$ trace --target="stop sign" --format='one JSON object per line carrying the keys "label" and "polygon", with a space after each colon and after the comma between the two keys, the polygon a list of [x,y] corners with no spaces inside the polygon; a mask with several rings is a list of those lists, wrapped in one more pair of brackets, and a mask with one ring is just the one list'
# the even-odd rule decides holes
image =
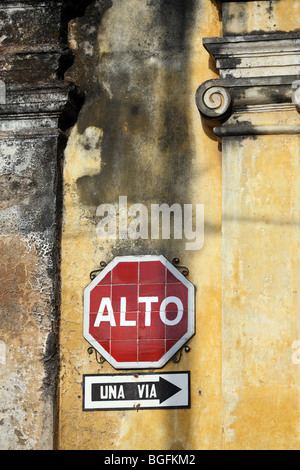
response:
{"label": "stop sign", "polygon": [[84,292],[84,337],[115,369],[148,368],[162,368],[174,355],[191,337],[194,333],[194,319],[195,315],[194,302],[194,287],[164,256],[126,256],[115,258],[86,288]]}

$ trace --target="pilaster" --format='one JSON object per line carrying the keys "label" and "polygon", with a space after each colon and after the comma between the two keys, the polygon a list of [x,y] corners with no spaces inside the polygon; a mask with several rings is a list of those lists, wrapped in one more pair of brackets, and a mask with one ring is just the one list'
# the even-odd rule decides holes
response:
{"label": "pilaster", "polygon": [[[294,14],[300,13],[298,0],[279,0],[275,1],[223,1],[223,38],[204,38],[204,46],[216,63],[221,78],[203,83],[197,91],[196,102],[203,121],[211,127],[217,139],[222,140],[222,357],[223,449],[299,449],[299,386],[300,382],[299,369],[292,361],[292,345],[300,336],[299,308],[300,298],[297,286],[300,275],[299,237],[300,204],[299,179],[300,118],[299,114],[300,56],[300,34],[296,32]],[[291,18],[290,26],[284,21]]]}

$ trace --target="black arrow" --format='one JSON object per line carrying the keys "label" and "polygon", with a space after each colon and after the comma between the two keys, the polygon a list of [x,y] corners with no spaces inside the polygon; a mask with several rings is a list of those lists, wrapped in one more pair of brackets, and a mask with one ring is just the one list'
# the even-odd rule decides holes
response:
{"label": "black arrow", "polygon": [[160,404],[162,403],[176,394],[180,391],[183,390],[174,384],[160,377],[157,385],[159,398],[160,400]]}
{"label": "black arrow", "polygon": [[136,400],[159,400],[160,404],[173,396],[183,389],[161,377],[159,377],[159,382],[134,382],[130,383],[126,382],[112,383],[102,383],[92,384],[92,401],[113,401]]}

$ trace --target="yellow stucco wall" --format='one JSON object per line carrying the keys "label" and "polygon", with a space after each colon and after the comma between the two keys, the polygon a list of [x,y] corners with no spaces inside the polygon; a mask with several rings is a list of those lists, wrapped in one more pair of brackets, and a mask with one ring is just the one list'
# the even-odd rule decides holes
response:
{"label": "yellow stucco wall", "polygon": [[[146,2],[132,1],[115,1],[113,7],[106,12],[99,27],[97,44],[99,57],[98,81],[108,90],[109,100],[113,101],[118,90],[109,89],[110,67],[115,66],[114,57],[118,55],[127,56],[131,67],[127,94],[120,92],[118,99],[134,103],[151,88],[153,95],[146,98],[151,111],[151,122],[145,127],[142,121],[147,115],[140,116],[140,122],[129,122],[123,108],[119,109],[119,127],[112,122],[112,132],[117,135],[121,132],[130,137],[130,151],[136,154],[136,171],[123,181],[116,170],[110,177],[104,199],[99,185],[98,204],[90,205],[82,203],[77,183],[80,178],[98,176],[108,164],[103,158],[105,134],[90,110],[89,126],[82,133],[76,125],[72,131],[65,154],[64,171],[64,210],[62,244],[62,293],[60,339],[61,368],[59,390],[58,445],[59,449],[174,449],[219,448],[221,444],[221,225],[221,158],[217,142],[212,140],[204,133],[194,99],[195,92],[200,82],[217,76],[208,66],[209,56],[201,45],[203,36],[220,34],[220,23],[216,7],[208,1],[198,1],[186,34],[186,43],[183,50],[177,50],[170,38],[168,51],[161,54],[162,40],[159,36],[159,27],[151,25],[155,18],[155,8],[146,7]],[[190,370],[192,375],[192,410],[178,410],[82,412],[82,374],[115,373],[114,369],[107,363],[100,365],[87,352],[89,345],[83,337],[83,290],[89,283],[89,273],[98,267],[101,260],[108,262],[116,255],[161,253],[171,259],[176,256],[190,269],[189,279],[197,286],[197,334],[190,342],[191,352],[184,354],[179,364],[170,363],[162,370],[170,371]],[[96,235],[96,206],[102,202],[117,203],[120,195],[128,195],[128,204],[143,202],[177,202],[176,195],[184,202],[205,205],[206,238],[204,249],[197,251],[185,251],[185,241],[145,241],[141,247],[131,242],[100,241]],[[176,100],[176,108],[188,110],[186,122],[175,119],[174,135],[179,134],[178,142],[189,155],[189,166],[183,161],[182,167],[185,177],[162,184],[157,182],[165,172],[165,161],[161,153],[174,152],[174,148],[163,150],[160,140],[161,131],[165,124],[160,105],[168,100]],[[141,191],[130,191],[131,178],[142,179],[145,172],[151,178]],[[170,184],[175,187],[174,201],[168,194]],[[167,55],[171,56],[171,72],[166,65]],[[94,113],[102,113],[95,98]],[[146,69],[145,81],[141,82],[141,69]],[[113,114],[113,104],[108,103],[106,111]],[[120,160],[131,157],[125,153],[119,156]],[[177,154],[170,154],[167,158],[177,160]],[[156,38],[151,38],[151,28],[155,29]],[[124,144],[121,152],[129,151]],[[190,144],[186,147],[187,133]],[[178,81],[185,75],[186,81]]]}
{"label": "yellow stucco wall", "polygon": [[277,0],[261,1],[257,0],[249,2],[245,7],[245,2],[241,1],[235,2],[230,2],[226,4],[226,13],[231,20],[226,22],[225,29],[226,34],[247,34],[255,32],[263,33],[284,32],[293,32],[299,31],[299,25],[300,5],[297,0]]}
{"label": "yellow stucco wall", "polygon": [[[153,2],[115,0],[99,22],[95,42],[79,45],[78,36],[83,42],[87,29],[83,19],[72,22],[70,30],[71,44],[78,55],[70,75],[79,75],[88,92],[86,102],[69,139],[64,162],[64,209],[62,234],[60,352],[61,365],[58,402],[58,428],[57,445],[59,449],[204,449],[299,448],[299,366],[292,362],[292,342],[300,339],[299,322],[299,299],[296,295],[299,272],[299,137],[289,136],[229,139],[223,142],[223,156],[220,145],[200,118],[194,100],[195,92],[200,83],[217,76],[212,62],[202,45],[202,37],[221,36],[221,20],[214,1],[197,0],[192,11],[186,10],[184,44],[178,48],[179,42],[159,22]],[[89,345],[83,337],[83,290],[89,283],[89,273],[98,267],[101,260],[108,262],[120,254],[164,254],[170,260],[176,256],[190,269],[189,278],[196,287],[196,335],[189,341],[190,353],[184,353],[179,364],[168,363],[162,371],[191,371],[191,409],[181,410],[100,411],[82,412],[82,374],[112,373],[117,372],[106,362],[100,366],[87,351]],[[203,250],[186,252],[184,241],[100,241],[96,235],[96,207],[102,203],[117,203],[119,195],[128,195],[128,203],[170,202],[205,204],[205,240]],[[97,61],[92,76],[84,77],[89,60]],[[133,118],[128,109],[132,106],[140,109]],[[94,15],[91,6],[87,13],[87,20]],[[125,85],[115,81],[120,74]],[[256,117],[264,123],[264,116]],[[163,132],[166,127],[170,135]]]}
{"label": "yellow stucco wall", "polygon": [[224,447],[228,449],[299,449],[299,405],[300,401],[299,382],[299,366],[292,361],[292,343],[299,338],[299,294],[298,290],[299,274],[299,136],[262,136],[258,138],[228,138],[223,155],[223,247],[222,284],[223,288],[222,309],[223,319],[222,352],[223,380]]}

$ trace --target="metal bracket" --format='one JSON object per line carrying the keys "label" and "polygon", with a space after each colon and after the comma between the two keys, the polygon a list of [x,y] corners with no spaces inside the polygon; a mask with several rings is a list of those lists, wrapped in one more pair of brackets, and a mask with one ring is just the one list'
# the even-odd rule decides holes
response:
{"label": "metal bracket", "polygon": [[175,266],[181,273],[182,274],[186,277],[189,273],[189,269],[187,267],[180,265],[179,266],[180,261],[179,258],[174,258],[172,261],[173,266]]}
{"label": "metal bracket", "polygon": [[181,359],[183,351],[183,349],[184,349],[186,353],[190,352],[191,348],[190,347],[186,345],[184,348],[181,348],[179,352],[172,357],[172,362],[175,364],[179,363]]}
{"label": "metal bracket", "polygon": [[95,352],[95,356],[97,363],[102,365],[105,361],[106,363],[106,359],[101,356],[98,352],[97,350],[92,347],[89,347],[87,351],[89,355],[93,354],[93,352]]}
{"label": "metal bracket", "polygon": [[101,261],[100,264],[100,268],[96,270],[93,270],[90,274],[90,279],[93,280],[96,278],[97,274],[101,272],[107,265],[107,263],[103,261]]}

